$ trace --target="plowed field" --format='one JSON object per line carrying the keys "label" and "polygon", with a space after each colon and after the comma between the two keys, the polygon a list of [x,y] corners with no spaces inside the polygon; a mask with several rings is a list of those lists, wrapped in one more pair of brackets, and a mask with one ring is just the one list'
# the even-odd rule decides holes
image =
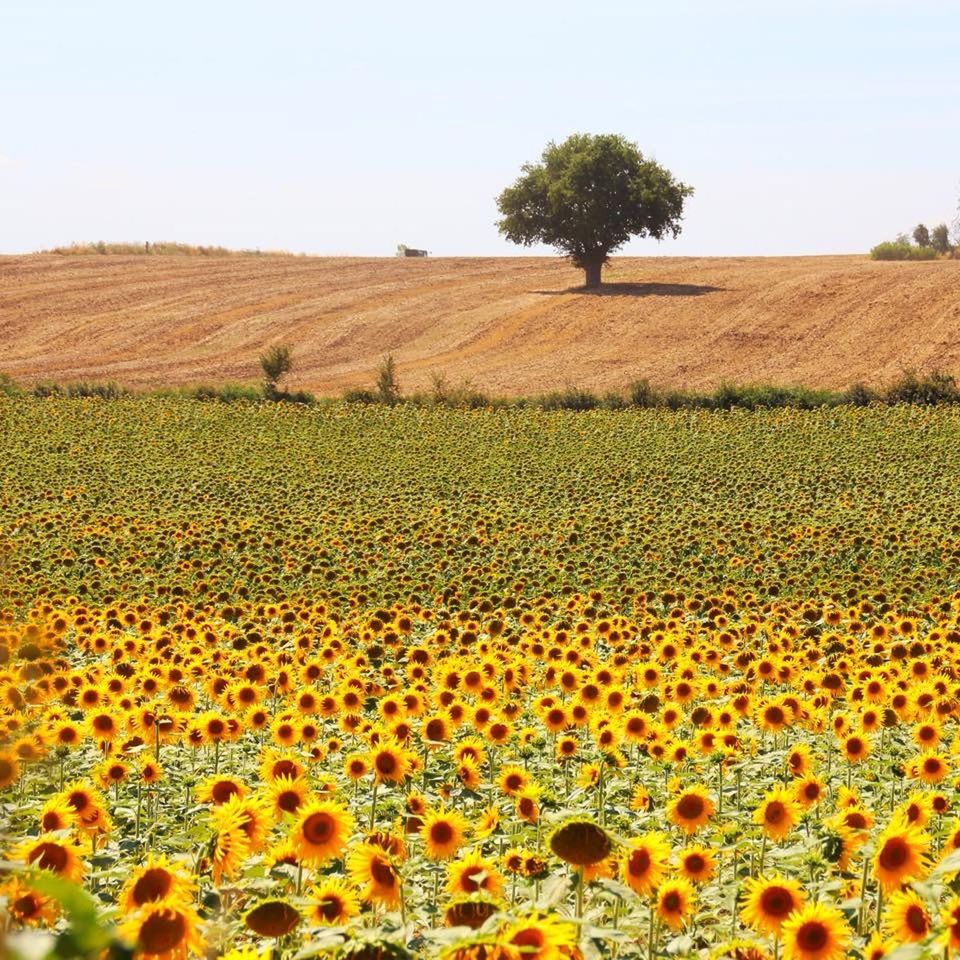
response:
{"label": "plowed field", "polygon": [[284,257],[233,258],[37,255],[0,258],[0,370],[22,381],[114,380],[136,388],[259,379],[258,357],[268,343],[292,344],[297,369],[288,386],[328,394],[371,383],[382,356],[394,353],[404,390],[426,387],[434,373],[498,394],[532,393],[571,384],[603,391],[642,376],[661,386],[709,389],[723,380],[843,387],[857,380],[876,384],[892,380],[906,367],[960,370],[960,261],[879,264],[862,257],[751,258],[616,258],[605,273],[607,285],[599,295],[577,290],[583,275],[558,258],[437,258],[422,260]]}

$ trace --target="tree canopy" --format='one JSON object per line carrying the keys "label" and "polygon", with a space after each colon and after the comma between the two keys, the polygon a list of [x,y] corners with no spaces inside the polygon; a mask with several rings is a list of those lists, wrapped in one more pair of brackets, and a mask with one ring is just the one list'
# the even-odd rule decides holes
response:
{"label": "tree canopy", "polygon": [[527,246],[540,242],[559,248],[578,267],[585,270],[587,287],[599,286],[602,268],[612,253],[634,236],[649,236],[658,239],[680,233],[684,200],[693,193],[693,188],[674,179],[669,171],[654,161],[645,159],[637,146],[619,135],[574,134],[560,144],[549,142],[539,163],[523,165],[521,176],[496,199],[502,218],[496,226],[508,240]]}

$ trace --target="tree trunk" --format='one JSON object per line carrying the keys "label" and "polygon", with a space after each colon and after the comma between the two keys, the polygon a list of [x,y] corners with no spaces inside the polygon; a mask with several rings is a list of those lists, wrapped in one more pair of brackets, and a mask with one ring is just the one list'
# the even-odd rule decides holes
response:
{"label": "tree trunk", "polygon": [[603,263],[601,261],[587,263],[584,267],[585,273],[585,287],[589,289],[597,288],[601,286],[601,274]]}

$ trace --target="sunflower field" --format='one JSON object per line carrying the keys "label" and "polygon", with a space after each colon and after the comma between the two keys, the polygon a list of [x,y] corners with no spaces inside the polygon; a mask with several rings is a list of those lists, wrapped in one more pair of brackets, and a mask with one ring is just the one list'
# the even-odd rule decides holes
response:
{"label": "sunflower field", "polygon": [[208,404],[174,399],[0,401],[0,956],[145,958],[542,960],[692,956],[709,960],[872,960],[960,954],[960,409],[908,407],[756,412],[558,412]]}

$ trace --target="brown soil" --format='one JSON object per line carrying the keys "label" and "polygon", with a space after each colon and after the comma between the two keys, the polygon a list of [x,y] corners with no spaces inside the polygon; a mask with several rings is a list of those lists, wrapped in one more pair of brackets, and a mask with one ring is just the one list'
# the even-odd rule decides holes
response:
{"label": "brown soil", "polygon": [[661,386],[704,389],[725,380],[840,387],[859,380],[875,384],[894,380],[904,368],[960,370],[960,261],[881,263],[850,256],[787,258],[616,258],[605,272],[606,285],[597,295],[576,289],[583,275],[558,258],[467,258],[397,259],[250,257],[228,258],[36,255],[0,258],[0,370],[20,381],[115,380],[132,388],[259,380],[258,357],[271,342],[292,345],[296,368],[287,386],[328,394],[371,383],[384,354],[394,353],[403,390],[427,388],[434,373],[497,394],[525,394],[574,385],[604,391],[644,376]]}

